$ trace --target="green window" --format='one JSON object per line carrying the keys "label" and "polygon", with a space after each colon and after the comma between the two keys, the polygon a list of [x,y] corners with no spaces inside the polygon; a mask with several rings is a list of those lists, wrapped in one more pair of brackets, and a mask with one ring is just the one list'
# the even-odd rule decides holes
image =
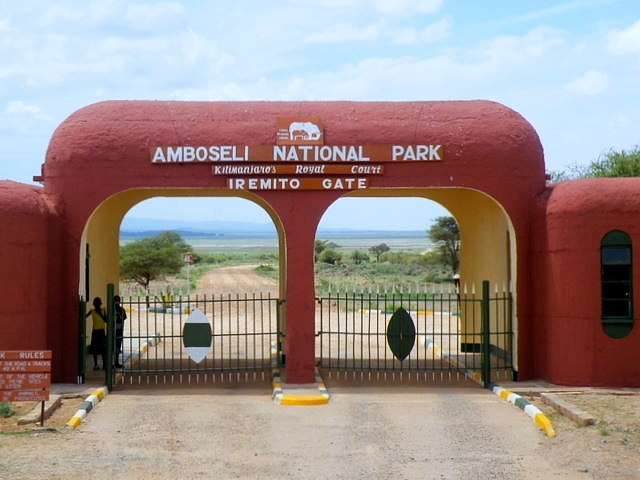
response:
{"label": "green window", "polygon": [[624,232],[615,230],[608,233],[603,237],[601,244],[601,271],[602,323],[605,333],[613,338],[622,338],[628,335],[633,327],[633,305],[632,264],[632,247],[630,237]]}

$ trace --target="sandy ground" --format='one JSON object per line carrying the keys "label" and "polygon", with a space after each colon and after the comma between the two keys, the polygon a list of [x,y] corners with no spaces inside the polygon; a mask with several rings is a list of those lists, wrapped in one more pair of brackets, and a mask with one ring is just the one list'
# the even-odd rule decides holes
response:
{"label": "sandy ground", "polygon": [[[324,378],[332,400],[327,406],[278,406],[272,401],[270,379],[192,386],[132,386],[114,391],[90,413],[87,421],[76,429],[64,428],[85,397],[68,398],[45,423],[45,430],[31,425],[16,425],[20,414],[39,405],[33,404],[13,404],[21,410],[17,416],[0,420],[0,480],[86,478],[94,476],[117,479],[148,478],[243,478],[352,479],[356,478],[463,479],[519,478],[524,479],[640,479],[640,396],[637,391],[585,389],[557,389],[565,400],[596,417],[597,425],[580,427],[524,391],[518,393],[538,406],[550,418],[558,435],[547,438],[525,413],[474,383],[437,381],[418,384]],[[212,281],[218,287],[235,281],[252,289],[266,280],[254,277],[249,268],[241,267],[218,273]]]}
{"label": "sandy ground", "polygon": [[277,290],[278,286],[276,281],[255,274],[253,270],[258,265],[243,265],[211,270],[201,278],[198,288],[205,291],[224,292],[229,291],[242,293],[263,290],[265,291],[270,289],[273,294],[277,294]]}

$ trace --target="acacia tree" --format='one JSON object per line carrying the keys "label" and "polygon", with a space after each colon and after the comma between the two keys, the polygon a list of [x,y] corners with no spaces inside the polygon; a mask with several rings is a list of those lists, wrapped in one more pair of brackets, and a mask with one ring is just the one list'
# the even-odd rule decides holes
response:
{"label": "acacia tree", "polygon": [[382,254],[386,252],[390,251],[390,247],[385,243],[381,243],[381,244],[376,245],[369,248],[369,251],[375,255],[377,263],[378,261],[379,263]]}
{"label": "acacia tree", "polygon": [[147,291],[151,281],[161,279],[167,276],[179,273],[184,265],[183,254],[191,251],[192,247],[185,242],[180,235],[174,232],[168,231],[152,237],[145,238],[126,244],[120,248],[120,274],[121,278],[134,281],[140,285]]}
{"label": "acacia tree", "polygon": [[460,237],[458,224],[453,217],[447,216],[435,218],[435,223],[429,229],[427,235],[430,241],[434,243],[439,254],[441,262],[451,268],[453,274],[458,273],[460,260],[459,258],[460,242]]}

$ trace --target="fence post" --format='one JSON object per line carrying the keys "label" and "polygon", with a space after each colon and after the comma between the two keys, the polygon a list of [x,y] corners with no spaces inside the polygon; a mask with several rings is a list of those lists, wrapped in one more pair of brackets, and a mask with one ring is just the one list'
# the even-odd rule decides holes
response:
{"label": "fence post", "polygon": [[78,325],[79,329],[78,336],[78,355],[77,359],[78,363],[77,380],[77,384],[84,384],[85,380],[85,373],[86,351],[87,347],[86,342],[86,302],[80,294],[79,298],[78,309]]}
{"label": "fence post", "polygon": [[489,291],[489,281],[485,279],[482,283],[481,324],[482,322],[482,355],[481,374],[484,388],[488,388],[491,382],[490,365],[490,314]]}
{"label": "fence post", "polygon": [[111,283],[107,285],[107,340],[105,373],[106,377],[106,384],[108,391],[112,391],[114,382],[113,380],[114,356],[115,323],[114,306],[114,284]]}

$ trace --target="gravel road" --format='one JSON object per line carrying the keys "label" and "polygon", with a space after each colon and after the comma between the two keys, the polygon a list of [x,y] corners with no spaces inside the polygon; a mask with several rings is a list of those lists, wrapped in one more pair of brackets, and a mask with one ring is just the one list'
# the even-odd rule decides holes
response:
{"label": "gravel road", "polygon": [[473,383],[388,388],[328,386],[332,394],[330,404],[317,406],[282,406],[272,402],[269,382],[258,383],[162,388],[127,387],[113,392],[91,412],[86,422],[75,430],[41,433],[34,437],[0,436],[0,479],[65,479],[70,478],[153,479],[354,479],[358,478],[443,479],[591,479],[571,466],[560,466],[549,454],[549,440],[520,410]]}

